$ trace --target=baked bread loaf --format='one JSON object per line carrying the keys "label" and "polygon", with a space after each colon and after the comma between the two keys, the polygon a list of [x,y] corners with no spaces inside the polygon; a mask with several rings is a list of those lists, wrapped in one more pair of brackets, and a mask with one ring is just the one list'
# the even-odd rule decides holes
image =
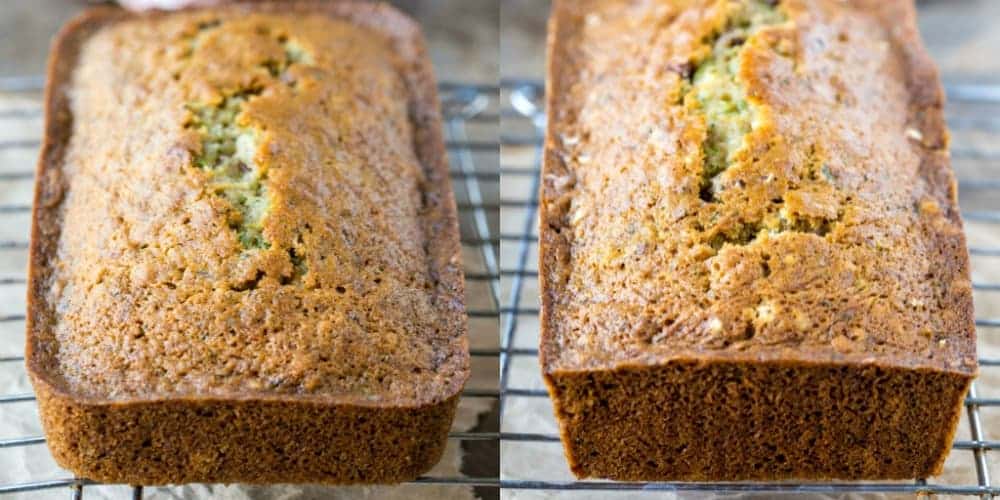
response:
{"label": "baked bread loaf", "polygon": [[870,479],[923,477],[939,473],[951,445],[966,390],[977,371],[969,264],[942,115],[943,94],[937,71],[921,45],[911,0],[723,0],[638,2],[623,0],[560,1],[555,2],[549,31],[548,122],[540,207],[541,361],[573,473],[622,480],[675,480]]}
{"label": "baked bread loaf", "polygon": [[434,79],[417,24],[385,5],[349,2],[262,2],[206,10],[136,15],[113,9],[96,9],[71,23],[57,40],[50,65],[45,142],[38,171],[29,288],[27,360],[49,446],[57,462],[82,477],[107,482],[142,484],[197,482],[391,483],[416,478],[439,460],[469,365],[456,209],[445,160]]}

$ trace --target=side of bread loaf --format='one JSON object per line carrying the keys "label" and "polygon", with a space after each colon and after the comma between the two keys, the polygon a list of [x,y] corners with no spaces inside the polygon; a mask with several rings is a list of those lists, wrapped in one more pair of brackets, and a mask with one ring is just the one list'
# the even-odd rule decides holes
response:
{"label": "side of bread loaf", "polygon": [[555,2],[549,28],[548,123],[540,205],[541,361],[574,474],[625,480],[863,479],[910,478],[938,474],[950,447],[966,390],[977,369],[969,266],[942,112],[944,97],[938,74],[919,40],[912,1],[752,0],[645,2],[584,0]]}
{"label": "side of bread loaf", "polygon": [[95,9],[70,24],[56,41],[49,67],[46,137],[39,165],[32,239],[27,322],[27,360],[49,446],[58,463],[81,477],[107,482],[150,484],[193,482],[253,482],[392,483],[416,478],[439,460],[469,367],[457,216],[446,163],[434,80],[418,25],[390,7],[370,2],[251,2],[210,9],[137,15],[106,8]]}

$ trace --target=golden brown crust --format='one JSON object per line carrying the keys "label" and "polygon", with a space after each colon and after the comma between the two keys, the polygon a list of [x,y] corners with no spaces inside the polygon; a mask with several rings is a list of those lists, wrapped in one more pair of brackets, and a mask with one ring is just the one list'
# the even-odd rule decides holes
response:
{"label": "golden brown crust", "polygon": [[[549,29],[548,120],[540,205],[541,366],[554,399],[567,453],[575,473],[627,480],[922,477],[939,471],[957,420],[964,391],[977,371],[969,266],[942,114],[944,92],[915,28],[913,2],[783,0],[642,2],[555,1]],[[809,406],[809,401],[785,399],[787,388],[769,380],[779,372],[787,383],[807,379],[818,385],[819,396],[802,389],[787,396],[821,400],[831,412],[844,403],[828,395],[855,386],[881,440],[866,434],[846,442],[829,441],[847,455],[868,447],[868,458],[838,464],[836,458],[810,458],[802,443],[790,438],[820,424],[826,440],[851,432],[858,422],[824,415],[789,423],[794,432],[780,432],[756,417],[783,418],[788,409]],[[713,399],[719,376],[752,377],[754,387],[729,406]],[[713,418],[725,430],[719,450],[681,430],[691,418]],[[732,64],[716,71],[733,71],[722,91],[707,86],[713,59],[736,53]],[[726,453],[732,464],[684,463],[690,457]],[[741,450],[771,450],[791,462],[760,461]],[[662,409],[679,397],[692,407],[664,420]],[[728,146],[723,162],[713,164],[714,146]],[[765,13],[737,21],[748,4]],[[712,108],[723,94],[731,105],[718,114]],[[732,144],[718,138],[730,130],[741,131]],[[703,377],[688,378],[687,365],[696,365]],[[610,426],[600,437],[591,434],[596,423]],[[923,444],[904,438],[907,431],[924,437]],[[881,401],[878,395],[899,392],[899,399]]]}
{"label": "golden brown crust", "polygon": [[[27,365],[38,395],[48,443],[60,464],[83,476],[103,481],[154,484],[194,481],[381,483],[409,480],[430,468],[440,456],[469,367],[457,217],[446,164],[435,85],[418,26],[400,13],[381,3],[300,1],[291,3],[256,2],[213,9],[134,15],[115,9],[93,9],[68,25],[56,40],[49,66],[46,137],[38,168],[28,292]],[[303,44],[307,56],[289,53],[283,67],[267,59],[261,75],[250,82],[261,99],[246,101],[243,125],[255,126],[267,152],[254,157],[267,167],[271,210],[262,222],[267,248],[241,248],[235,224],[217,226],[234,212],[224,199],[207,198],[209,221],[199,231],[173,228],[148,233],[154,239],[180,235],[187,247],[222,255],[216,268],[208,258],[200,276],[215,276],[208,295],[228,297],[171,317],[141,305],[179,304],[177,289],[197,297],[198,280],[118,279],[112,267],[95,283],[112,283],[105,300],[95,287],[86,299],[79,291],[89,268],[102,265],[116,248],[101,227],[129,230],[144,214],[128,210],[135,200],[79,202],[90,186],[74,177],[107,173],[97,161],[107,150],[89,127],[116,126],[107,120],[107,86],[133,85],[135,54],[167,55],[162,68],[146,64],[153,75],[138,85],[158,85],[157,72],[176,72],[158,96],[163,107],[191,104],[217,103],[231,73],[224,55],[213,61],[194,50],[190,65],[217,64],[213,71],[187,73],[168,58],[178,31],[163,33],[164,47],[143,46],[135,29],[168,27],[177,31],[201,22],[239,44],[249,23],[284,31],[277,40]],[[349,195],[334,187],[318,210],[306,195],[310,185],[322,190],[333,170],[354,168],[340,164],[321,170],[304,170],[330,146],[302,146],[319,130],[345,132],[336,159],[355,153],[362,169],[339,182],[378,192]],[[355,73],[373,79],[369,88],[331,88],[339,79],[323,80],[329,55],[308,53],[336,40],[353,41],[365,59]],[[161,157],[163,173],[205,183],[190,162],[200,151],[194,131],[180,131]],[[299,112],[298,138],[284,134],[283,108],[319,93],[338,123],[322,123],[323,114]],[[81,53],[111,47],[119,63],[105,81],[94,77],[94,55],[80,68]],[[156,196],[141,165],[128,184],[115,184],[113,197],[136,187],[135,197]],[[345,104],[384,106],[385,114],[346,122]],[[152,257],[126,265],[157,278],[170,270],[170,264]],[[377,188],[369,188],[367,157],[380,169],[401,168]],[[355,264],[325,231],[340,231],[357,244]],[[86,203],[92,203],[95,237],[63,221],[79,222]],[[214,325],[236,324],[225,345],[215,337]],[[102,223],[102,211],[116,202],[121,220]],[[218,355],[240,358],[221,376],[209,372],[223,367]],[[317,325],[312,335],[292,334],[287,325]],[[241,286],[240,272],[257,274],[251,286]],[[169,441],[161,438],[183,432],[198,438]],[[140,319],[141,335],[131,336],[131,318]],[[246,316],[268,317],[264,322],[240,324]],[[163,120],[164,136],[181,127]],[[241,53],[249,58],[259,54],[259,43]],[[74,122],[74,108],[88,116],[87,122]],[[296,233],[303,220],[316,234]],[[336,208],[344,221],[323,219]],[[354,200],[354,206],[340,207],[338,196]],[[195,344],[190,333],[208,327]],[[136,253],[115,256],[126,264]],[[357,323],[345,327],[343,313]],[[176,157],[190,166],[173,167]],[[261,331],[269,339],[256,346]],[[138,131],[147,124],[128,123]]]}

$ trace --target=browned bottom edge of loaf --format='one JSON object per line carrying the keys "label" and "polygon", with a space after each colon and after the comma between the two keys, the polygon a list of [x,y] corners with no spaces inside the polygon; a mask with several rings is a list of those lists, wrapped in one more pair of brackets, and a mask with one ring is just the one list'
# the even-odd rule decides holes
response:
{"label": "browned bottom edge of loaf", "polygon": [[676,361],[657,366],[632,366],[618,369],[546,374],[561,428],[563,444],[572,470],[578,477],[594,477],[630,481],[715,481],[809,479],[912,479],[939,474],[951,445],[971,375],[868,365],[797,365],[793,363],[757,363]]}
{"label": "browned bottom edge of loaf", "polygon": [[299,401],[223,400],[214,401],[177,399],[162,401],[88,404],[59,394],[45,384],[36,384],[40,412],[50,450],[57,463],[80,477],[101,482],[151,485],[171,483],[279,483],[392,484],[417,478],[440,460],[458,400],[457,395],[436,404],[413,407],[371,407]]}

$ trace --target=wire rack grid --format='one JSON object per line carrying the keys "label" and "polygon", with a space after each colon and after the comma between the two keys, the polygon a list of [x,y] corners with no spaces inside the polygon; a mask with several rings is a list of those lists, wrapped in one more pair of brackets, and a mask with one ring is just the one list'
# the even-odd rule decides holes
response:
{"label": "wire rack grid", "polygon": [[[990,451],[1000,449],[1000,429],[985,425],[983,413],[998,410],[994,416],[1000,417],[1000,351],[984,357],[984,340],[1000,341],[1000,317],[977,317],[976,324],[980,341],[980,378],[972,386],[965,401],[964,418],[945,469],[966,469],[962,482],[922,479],[907,482],[750,482],[720,483],[576,481],[565,466],[547,392],[538,373],[538,321],[537,220],[538,192],[545,120],[542,82],[521,79],[504,81],[501,87],[501,278],[505,301],[500,308],[501,320],[501,489],[507,498],[576,498],[591,491],[592,498],[655,497],[667,492],[776,493],[941,495],[993,497],[1000,494],[1000,488],[991,479]],[[952,158],[956,170],[973,263],[973,285],[977,308],[1000,316],[1000,239],[1000,219],[1000,121],[1000,85],[975,85],[947,84],[948,120],[952,135]],[[503,410],[516,405],[517,412]],[[986,238],[971,237],[985,232]],[[533,411],[531,419],[522,416]]]}
{"label": "wire rack grid", "polygon": [[[447,148],[451,165],[451,175],[458,205],[466,276],[473,377],[462,396],[462,401],[485,398],[495,408],[499,395],[496,382],[499,353],[496,335],[499,305],[498,239],[494,235],[498,226],[498,87],[447,82],[440,85]],[[44,85],[44,78],[37,76],[0,78],[0,97],[16,97],[0,101],[15,105],[0,105],[0,124],[3,130],[27,130],[30,137],[0,137],[0,252],[14,253],[9,260],[15,263],[0,269],[0,296],[23,297],[24,293],[30,216],[30,196],[22,195],[20,201],[11,201],[12,184],[23,183],[21,191],[28,194],[34,177],[34,162],[40,143],[42,109],[38,96]],[[83,478],[75,478],[64,472],[63,476],[50,478],[20,477],[11,482],[8,474],[0,483],[0,495],[67,488],[70,498],[83,499],[87,487],[98,484]],[[0,353],[0,371],[19,371],[11,376],[24,388],[19,392],[0,393],[0,418],[4,418],[4,409],[17,405],[36,405],[23,373],[23,353]],[[428,475],[413,481],[419,484],[476,487],[478,493],[495,498],[500,481],[495,472],[481,477]],[[35,424],[36,432],[30,435],[0,436],[0,450],[17,450],[32,460],[50,460],[40,426]],[[23,300],[14,300],[17,309],[0,309],[0,328],[8,338],[23,336]],[[498,440],[498,428],[472,431],[452,431],[449,436],[449,446],[466,445]],[[129,486],[131,497],[140,500],[144,495],[143,486]]]}

